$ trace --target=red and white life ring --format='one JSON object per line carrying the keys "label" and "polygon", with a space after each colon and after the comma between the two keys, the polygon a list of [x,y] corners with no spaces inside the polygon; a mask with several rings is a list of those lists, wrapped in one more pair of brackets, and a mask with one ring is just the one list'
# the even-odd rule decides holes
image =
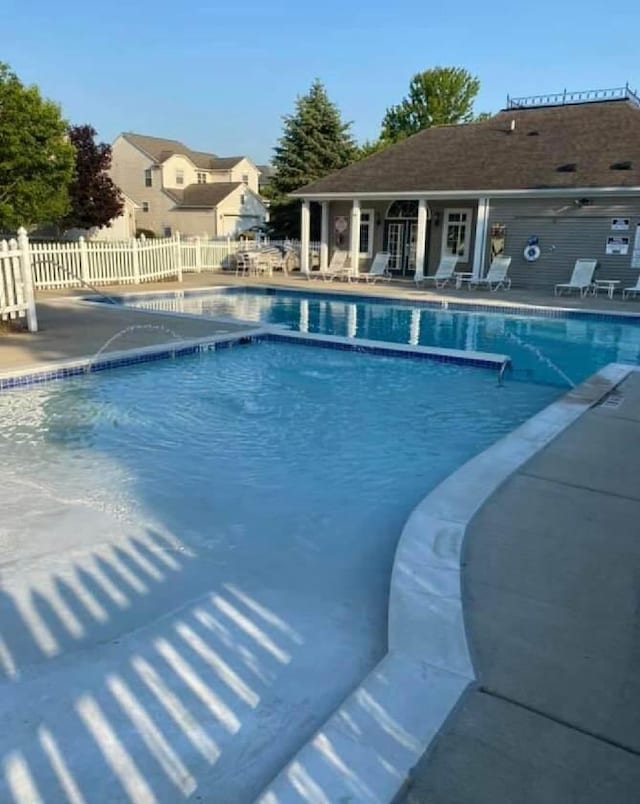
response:
{"label": "red and white life ring", "polygon": [[525,259],[529,262],[533,262],[537,261],[540,257],[541,253],[540,247],[537,245],[527,245],[524,250],[523,255]]}

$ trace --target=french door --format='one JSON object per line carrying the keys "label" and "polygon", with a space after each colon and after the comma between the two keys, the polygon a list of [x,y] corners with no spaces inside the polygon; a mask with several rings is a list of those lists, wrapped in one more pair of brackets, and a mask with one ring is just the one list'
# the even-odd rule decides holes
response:
{"label": "french door", "polygon": [[390,254],[389,265],[390,271],[404,276],[415,272],[416,258],[417,221],[409,220],[402,221],[386,221],[385,250]]}

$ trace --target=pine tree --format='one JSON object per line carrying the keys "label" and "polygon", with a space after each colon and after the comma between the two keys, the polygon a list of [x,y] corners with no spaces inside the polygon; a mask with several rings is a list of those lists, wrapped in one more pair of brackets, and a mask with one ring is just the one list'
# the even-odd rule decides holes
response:
{"label": "pine tree", "polygon": [[63,222],[64,228],[75,228],[90,229],[94,227],[107,226],[112,219],[120,215],[123,209],[123,198],[119,189],[110,178],[107,172],[111,165],[111,147],[108,143],[95,143],[96,130],[90,125],[70,126],[69,139],[75,149],[76,155],[74,177],[69,189],[70,209]]}
{"label": "pine tree", "polygon": [[[344,123],[337,107],[329,98],[325,87],[319,80],[315,80],[307,94],[297,98],[294,113],[284,117],[283,133],[276,148],[273,163],[275,171],[269,190],[271,201],[271,226],[279,236],[299,237],[300,229],[299,202],[288,200],[287,194],[348,164],[356,158],[356,147],[350,132],[351,123]],[[317,237],[317,215],[312,215],[312,236]]]}

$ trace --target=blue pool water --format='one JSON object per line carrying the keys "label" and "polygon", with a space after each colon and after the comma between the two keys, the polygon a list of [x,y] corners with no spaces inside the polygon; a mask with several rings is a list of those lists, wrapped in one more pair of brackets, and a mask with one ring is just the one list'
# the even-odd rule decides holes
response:
{"label": "blue pool water", "polygon": [[35,788],[57,800],[57,782],[44,747],[55,746],[86,799],[176,801],[194,793],[223,802],[250,801],[385,653],[388,587],[394,551],[404,522],[418,501],[456,468],[559,396],[559,388],[523,381],[498,388],[494,371],[415,359],[397,359],[287,344],[260,343],[70,379],[0,395],[0,440],[3,470],[0,613],[2,640],[0,656],[0,767],[9,768],[0,780],[0,801],[12,800],[11,779],[29,776]]}
{"label": "blue pool water", "polygon": [[482,312],[474,313],[435,309],[407,302],[371,301],[337,295],[236,288],[222,290],[133,299],[127,303],[141,308],[170,310],[210,316],[225,316],[280,325],[293,330],[421,345],[483,351],[509,355],[512,359],[514,378],[568,387],[570,381],[577,384],[610,362],[638,363],[640,356],[640,322],[608,320],[596,317],[547,318]]}

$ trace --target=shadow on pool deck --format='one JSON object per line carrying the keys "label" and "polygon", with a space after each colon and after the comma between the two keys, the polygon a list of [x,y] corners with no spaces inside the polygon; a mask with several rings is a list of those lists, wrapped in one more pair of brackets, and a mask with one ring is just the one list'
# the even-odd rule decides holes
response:
{"label": "shadow on pool deck", "polygon": [[405,804],[609,804],[637,804],[640,788],[640,484],[640,374],[632,374],[611,398],[583,415],[575,424],[515,473],[478,513],[467,531],[463,580],[466,625],[478,680],[449,718],[441,734],[416,768]]}

